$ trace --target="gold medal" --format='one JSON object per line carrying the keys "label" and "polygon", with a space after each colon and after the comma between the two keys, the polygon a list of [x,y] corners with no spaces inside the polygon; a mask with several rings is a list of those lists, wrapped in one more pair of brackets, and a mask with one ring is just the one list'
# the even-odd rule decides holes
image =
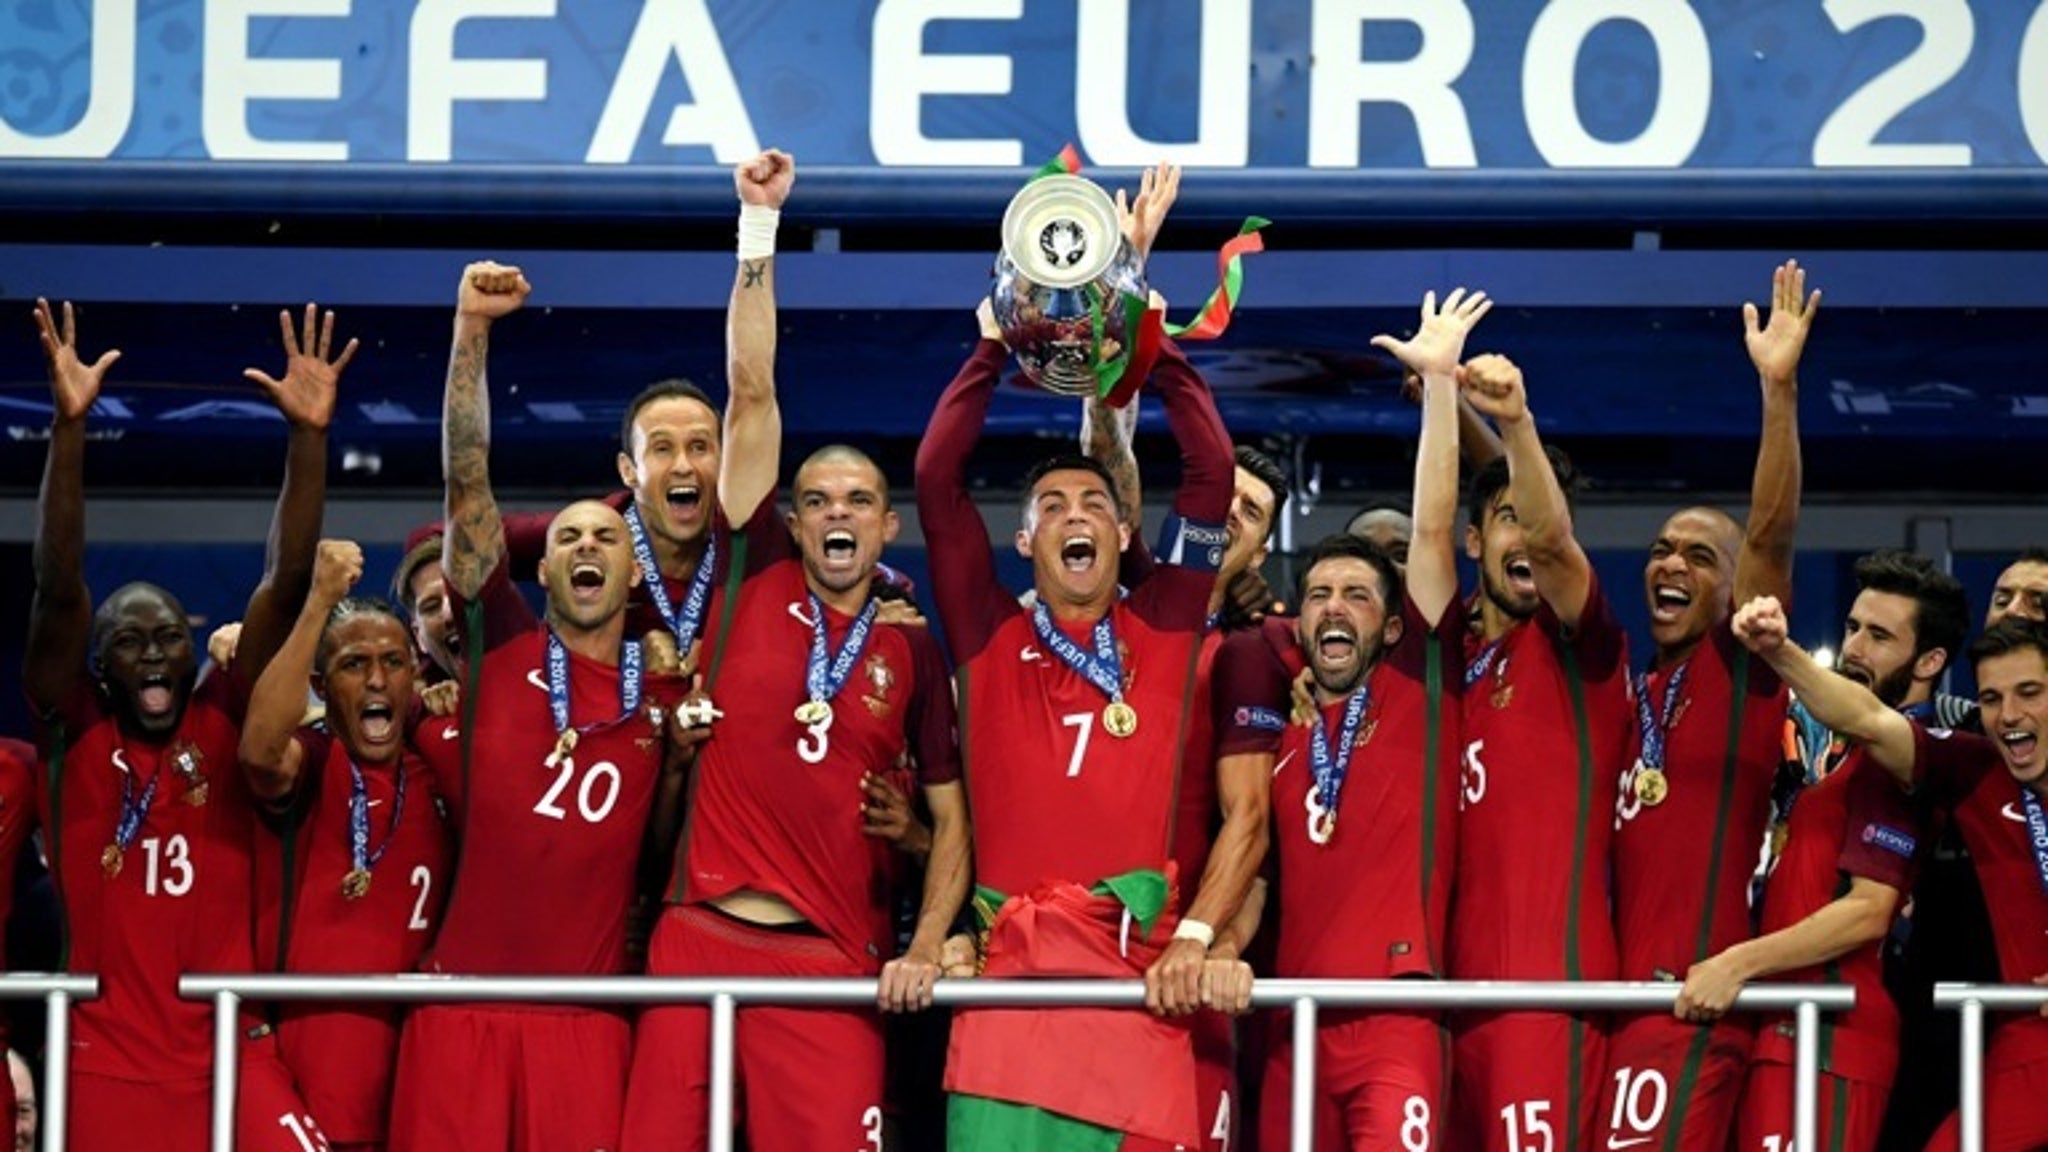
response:
{"label": "gold medal", "polygon": [[554,748],[544,762],[546,767],[553,768],[569,757],[577,745],[578,733],[573,727],[560,732]]}
{"label": "gold medal", "polygon": [[828,723],[834,715],[831,705],[823,700],[811,699],[798,706],[793,715],[797,722],[807,727],[814,727]]}
{"label": "gold medal", "polygon": [[103,850],[100,860],[105,876],[110,879],[116,878],[122,870],[124,861],[122,848],[116,843],[107,845]]}
{"label": "gold medal", "polygon": [[365,868],[354,868],[345,875],[341,885],[341,890],[345,899],[352,901],[362,898],[370,888],[372,876],[371,872]]}
{"label": "gold medal", "polygon": [[1636,797],[1645,807],[1657,807],[1668,797],[1669,787],[1665,773],[1657,768],[1645,766],[1639,769],[1633,786]]}
{"label": "gold medal", "polygon": [[1337,813],[1332,809],[1321,809],[1312,814],[1309,829],[1309,835],[1312,842],[1321,845],[1328,844],[1333,836]]}
{"label": "gold medal", "polygon": [[1138,726],[1138,716],[1136,710],[1129,704],[1121,700],[1115,700],[1105,707],[1102,714],[1104,728],[1113,736],[1119,738],[1127,738],[1134,734]]}

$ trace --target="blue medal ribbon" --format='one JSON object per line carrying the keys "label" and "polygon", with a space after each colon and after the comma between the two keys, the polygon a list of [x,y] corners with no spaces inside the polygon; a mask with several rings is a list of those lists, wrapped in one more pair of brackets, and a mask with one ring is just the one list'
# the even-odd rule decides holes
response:
{"label": "blue medal ribbon", "polygon": [[1042,602],[1034,606],[1032,618],[1035,631],[1042,642],[1062,662],[1104,693],[1113,702],[1121,702],[1123,698],[1120,658],[1117,651],[1111,613],[1106,613],[1092,628],[1093,655],[1086,653],[1054,625],[1048,610]]}
{"label": "blue medal ribbon", "polygon": [[2037,867],[2037,874],[2043,887],[2044,893],[2048,893],[2048,814],[2044,814],[2042,802],[2032,789],[2021,786],[2019,791],[2031,848]]}
{"label": "blue medal ribbon", "polygon": [[161,767],[142,790],[139,800],[134,796],[133,773],[124,769],[122,773],[121,811],[117,821],[114,839],[115,848],[123,852],[133,843],[152,806],[162,774]]}
{"label": "blue medal ribbon", "polygon": [[[551,628],[547,636],[546,659],[549,699],[555,729],[559,734],[572,731],[570,718],[569,659],[566,647]],[[619,665],[621,710],[618,717],[573,729],[580,732],[624,719],[638,711],[642,694],[643,658],[640,642],[628,640],[622,645]]]}
{"label": "blue medal ribbon", "polygon": [[1331,750],[1324,711],[1319,707],[1310,735],[1310,761],[1315,786],[1320,798],[1320,808],[1333,815],[1346,777],[1357,734],[1369,703],[1370,687],[1362,683],[1346,703],[1335,752]]}
{"label": "blue medal ribbon", "polygon": [[1689,668],[1689,659],[1676,667],[1667,682],[1661,706],[1661,716],[1653,717],[1650,705],[1647,676],[1639,673],[1634,678],[1634,690],[1638,725],[1642,748],[1640,759],[1645,767],[1661,770],[1665,768],[1665,738],[1675,718],[1675,712]]}
{"label": "blue medal ribbon", "polygon": [[369,807],[365,775],[350,756],[351,790],[349,811],[352,870],[366,873],[374,868],[395,840],[402,819],[407,787],[406,774],[402,760],[395,767],[395,792],[391,819],[384,841],[372,851],[369,847],[370,830],[368,812]]}
{"label": "blue medal ribbon", "polygon": [[837,696],[866,647],[871,629],[879,608],[879,601],[871,598],[852,622],[837,654],[830,655],[824,605],[814,592],[809,595],[813,633],[806,678],[807,690],[810,700],[827,704]]}
{"label": "blue medal ribbon", "polygon": [[643,582],[653,606],[676,639],[678,657],[687,659],[700,627],[710,590],[717,557],[717,532],[707,532],[705,548],[694,572],[680,612],[672,602],[636,504],[630,504],[624,515]]}
{"label": "blue medal ribbon", "polygon": [[1504,634],[1485,646],[1478,654],[1476,658],[1468,662],[1463,677],[1463,686],[1467,688],[1471,687],[1484,677],[1492,665],[1508,635]]}

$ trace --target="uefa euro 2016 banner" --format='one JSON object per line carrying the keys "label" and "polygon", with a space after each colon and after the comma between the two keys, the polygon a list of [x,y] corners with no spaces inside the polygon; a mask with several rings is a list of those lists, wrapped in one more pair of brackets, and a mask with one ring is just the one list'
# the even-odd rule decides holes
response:
{"label": "uefa euro 2016 banner", "polygon": [[1024,166],[1074,140],[1094,165],[1180,164],[1259,169],[1579,169],[2038,168],[2048,156],[2048,4],[2022,0],[1082,0],[8,0],[0,5],[0,159],[355,162],[451,165],[667,166],[730,163],[766,145],[786,148],[808,165]]}

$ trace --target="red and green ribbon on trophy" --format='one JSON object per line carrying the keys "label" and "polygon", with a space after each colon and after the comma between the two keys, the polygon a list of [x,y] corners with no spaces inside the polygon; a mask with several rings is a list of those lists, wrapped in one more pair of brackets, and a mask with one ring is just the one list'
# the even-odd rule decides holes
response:
{"label": "red and green ribbon on trophy", "polygon": [[[1105,358],[1102,345],[1104,303],[1101,293],[1091,284],[1083,290],[1089,303],[1094,342],[1093,357],[1098,396],[1112,407],[1122,407],[1131,401],[1156,362],[1163,338],[1191,341],[1213,340],[1226,332],[1242,290],[1242,257],[1265,250],[1261,230],[1271,222],[1255,215],[1245,220],[1236,236],[1222,246],[1217,254],[1218,284],[1193,320],[1183,325],[1166,321],[1163,312],[1150,309],[1145,299],[1122,300],[1125,332],[1136,336],[1121,352]],[[1071,143],[1033,174],[1032,181],[1048,176],[1078,174],[1082,161]]]}

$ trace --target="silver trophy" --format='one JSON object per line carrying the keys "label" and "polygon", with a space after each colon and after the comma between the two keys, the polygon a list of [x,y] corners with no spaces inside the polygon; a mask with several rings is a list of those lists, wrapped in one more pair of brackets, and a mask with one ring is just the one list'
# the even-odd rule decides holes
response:
{"label": "silver trophy", "polygon": [[995,320],[1026,378],[1046,390],[1061,395],[1094,396],[1098,389],[1098,367],[1128,355],[1135,332],[1127,333],[1127,302],[1148,300],[1141,260],[1122,234],[1114,199],[1097,184],[1075,175],[1050,175],[1033,180],[1011,199],[1002,224],[1002,250],[997,259],[991,296]]}

